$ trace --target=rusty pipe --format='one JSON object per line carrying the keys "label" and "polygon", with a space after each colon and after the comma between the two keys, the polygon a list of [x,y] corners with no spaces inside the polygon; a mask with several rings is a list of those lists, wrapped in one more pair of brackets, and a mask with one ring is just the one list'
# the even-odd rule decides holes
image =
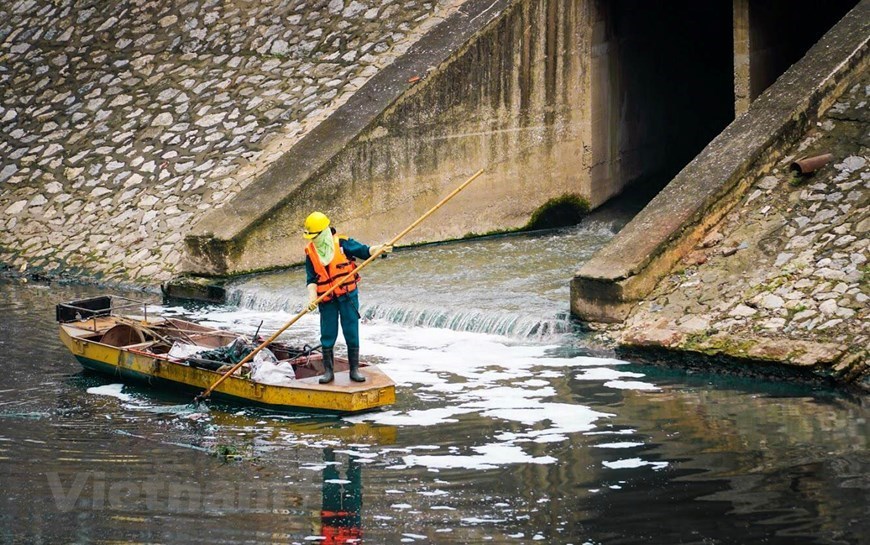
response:
{"label": "rusty pipe", "polygon": [[807,157],[796,161],[791,164],[791,170],[801,174],[809,174],[814,172],[829,163],[834,158],[831,153],[811,157]]}

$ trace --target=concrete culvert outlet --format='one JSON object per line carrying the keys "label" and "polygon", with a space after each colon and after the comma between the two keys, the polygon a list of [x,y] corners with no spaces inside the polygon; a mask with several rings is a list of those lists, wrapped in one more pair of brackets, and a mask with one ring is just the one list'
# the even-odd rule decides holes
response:
{"label": "concrete culvert outlet", "polygon": [[525,227],[526,230],[533,230],[563,227],[577,224],[588,213],[590,206],[587,200],[576,194],[567,194],[549,200],[532,214],[530,221]]}

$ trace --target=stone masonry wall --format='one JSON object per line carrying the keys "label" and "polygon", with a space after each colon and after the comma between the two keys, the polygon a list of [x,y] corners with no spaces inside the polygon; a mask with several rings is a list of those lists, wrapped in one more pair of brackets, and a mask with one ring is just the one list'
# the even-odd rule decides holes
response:
{"label": "stone masonry wall", "polygon": [[[870,71],[866,71],[770,172],[760,172],[742,200],[635,310],[627,321],[621,343],[631,348],[659,348],[784,363],[870,390],[870,365],[866,356],[870,340],[870,289],[867,282],[870,237]],[[793,160],[831,153],[833,161],[811,176],[798,176],[788,169]]]}
{"label": "stone masonry wall", "polygon": [[422,34],[460,4],[462,0],[125,0],[114,2],[94,0],[16,0],[0,5],[0,266],[52,274],[94,273],[110,281],[150,281],[170,278],[178,269],[182,239],[199,213],[224,204],[311,127],[348,99],[366,80],[408,48]]}

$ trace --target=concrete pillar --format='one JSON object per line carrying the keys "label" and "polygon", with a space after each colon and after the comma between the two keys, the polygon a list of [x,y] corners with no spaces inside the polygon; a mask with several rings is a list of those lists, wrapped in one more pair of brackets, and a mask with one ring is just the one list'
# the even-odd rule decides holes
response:
{"label": "concrete pillar", "polygon": [[750,67],[750,59],[751,55],[750,38],[749,0],[733,0],[733,31],[734,53],[734,79],[735,117],[747,111],[752,99],[750,95],[751,84]]}
{"label": "concrete pillar", "polygon": [[590,3],[590,37],[589,72],[591,76],[589,80],[590,121],[591,133],[586,148],[587,153],[586,162],[590,172],[588,192],[593,207],[599,205],[621,190],[621,181],[619,175],[619,154],[616,145],[616,139],[619,108],[619,87],[617,65],[617,45],[613,41],[612,31],[609,27],[609,5],[606,1],[598,0]]}

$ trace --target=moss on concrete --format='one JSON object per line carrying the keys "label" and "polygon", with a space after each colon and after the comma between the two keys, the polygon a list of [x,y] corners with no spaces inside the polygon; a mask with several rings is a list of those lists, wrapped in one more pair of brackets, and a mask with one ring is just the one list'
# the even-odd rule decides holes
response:
{"label": "moss on concrete", "polygon": [[745,358],[749,356],[750,350],[756,345],[753,341],[749,339],[738,338],[727,335],[711,335],[707,333],[696,334],[688,335],[682,343],[681,349],[696,352],[710,356],[726,355],[737,358]]}
{"label": "moss on concrete", "polygon": [[223,286],[227,278],[199,277],[189,276],[177,278],[165,283],[161,286],[164,296],[171,299],[194,300],[218,303],[222,303],[226,302],[226,291]]}
{"label": "moss on concrete", "polygon": [[529,221],[521,230],[534,230],[563,227],[577,224],[590,211],[590,204],[588,200],[577,194],[566,194],[551,199],[534,211]]}

